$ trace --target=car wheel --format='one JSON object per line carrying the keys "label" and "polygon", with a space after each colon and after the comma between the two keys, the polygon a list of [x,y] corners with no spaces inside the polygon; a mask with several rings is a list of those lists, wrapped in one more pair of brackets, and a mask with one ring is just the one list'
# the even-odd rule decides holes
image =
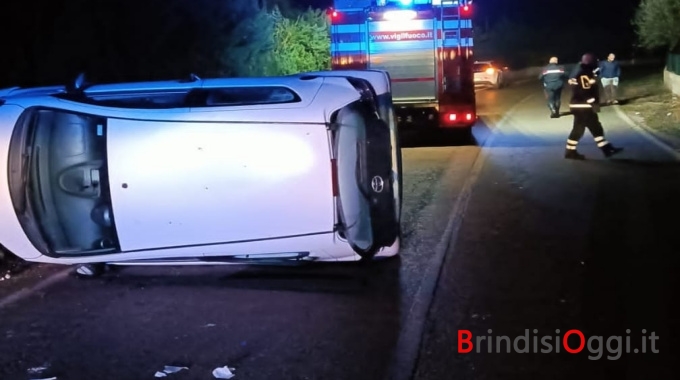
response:
{"label": "car wheel", "polygon": [[97,263],[98,264],[81,264],[76,266],[75,272],[78,278],[94,278],[98,277],[104,273],[106,269],[106,265]]}

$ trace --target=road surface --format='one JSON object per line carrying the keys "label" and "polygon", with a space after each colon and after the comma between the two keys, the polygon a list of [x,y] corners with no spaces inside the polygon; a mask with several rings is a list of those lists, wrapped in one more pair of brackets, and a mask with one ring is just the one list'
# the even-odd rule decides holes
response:
{"label": "road surface", "polygon": [[[617,159],[606,160],[597,149],[591,135],[586,133],[578,150],[589,158],[582,162],[566,161],[562,157],[572,117],[549,120],[539,94],[518,106],[511,117],[500,124],[484,154],[484,165],[479,174],[457,239],[448,253],[430,313],[415,379],[680,379],[678,324],[680,243],[677,217],[680,212],[680,166],[675,158],[627,125],[610,106],[603,108],[600,117],[610,142],[626,149]],[[564,346],[564,336],[571,330],[579,330],[585,343],[580,353],[569,353]],[[577,351],[581,343],[578,333],[572,332],[567,340],[569,349]],[[523,353],[524,343],[515,339],[528,333],[529,352]],[[459,340],[459,330],[466,330],[471,333]],[[500,338],[507,335],[512,345],[508,354],[507,341]],[[552,337],[547,346],[542,345],[543,337]],[[594,335],[602,338],[602,345],[591,339]],[[459,342],[463,351],[472,348],[468,353],[459,353]],[[469,336],[472,347],[463,343]]]}
{"label": "road surface", "polygon": [[[674,219],[678,206],[672,197],[678,181],[676,164],[605,108],[601,115],[612,141],[628,149],[616,163],[600,160],[588,135],[581,150],[594,161],[566,162],[561,158],[570,118],[551,120],[535,86],[525,85],[478,93],[480,119],[472,140],[448,147],[431,140],[429,146],[404,147],[404,247],[400,258],[364,266],[339,265],[299,268],[239,267],[195,268],[128,268],[91,281],[69,278],[0,310],[0,379],[28,379],[30,368],[47,367],[31,378],[84,379],[150,379],[167,364],[189,368],[167,376],[174,379],[211,379],[213,369],[224,366],[235,368],[236,379],[407,379],[414,364],[416,379],[557,378],[577,373],[582,378],[603,378],[612,367],[615,379],[625,377],[621,371],[644,370],[650,379],[672,378],[662,359],[674,349],[669,343],[678,332],[670,328],[677,295]],[[647,354],[612,362],[583,360],[584,355],[552,354],[457,354],[457,329],[515,336],[529,328],[555,335],[553,329],[582,329],[584,334],[621,335],[624,328],[655,330],[661,354]],[[429,316],[429,299],[436,287]]]}

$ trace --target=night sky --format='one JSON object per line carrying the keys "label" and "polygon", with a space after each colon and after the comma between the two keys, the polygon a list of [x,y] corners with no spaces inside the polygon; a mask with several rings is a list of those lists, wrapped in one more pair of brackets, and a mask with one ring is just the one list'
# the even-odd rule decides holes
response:
{"label": "night sky", "polygon": [[[631,30],[630,21],[640,0],[568,0],[564,1],[550,0],[474,0],[477,21],[484,24],[487,22],[491,25],[505,16],[514,20],[518,20],[531,25],[541,26],[558,24],[567,27],[576,27],[593,24],[623,31]],[[304,6],[310,5],[314,7],[323,8],[332,6],[333,0],[291,0],[294,2]]]}
{"label": "night sky", "polygon": [[[0,12],[0,32],[6,37],[3,41],[3,58],[0,62],[0,87],[23,83],[27,84],[60,83],[84,70],[103,81],[140,80],[173,77],[194,71],[209,75],[223,75],[226,65],[215,52],[224,49],[228,41],[234,41],[226,30],[236,27],[241,20],[230,11],[246,4],[253,4],[253,0],[170,0],[174,7],[158,9],[165,0],[118,0],[114,2],[93,2],[89,0],[6,0],[12,12]],[[517,67],[544,62],[546,56],[558,55],[566,60],[577,60],[586,49],[602,56],[614,50],[621,59],[640,53],[632,51],[635,33],[630,21],[640,0],[474,0],[475,54],[482,58],[507,60],[508,66]],[[333,5],[333,0],[287,0],[301,8],[326,8]],[[494,26],[504,18],[511,23],[494,30]],[[267,0],[268,5],[277,0]]]}

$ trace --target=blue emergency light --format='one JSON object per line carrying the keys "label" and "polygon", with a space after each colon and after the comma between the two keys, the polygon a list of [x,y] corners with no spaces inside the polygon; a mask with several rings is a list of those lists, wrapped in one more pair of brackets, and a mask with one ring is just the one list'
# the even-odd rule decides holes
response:
{"label": "blue emergency light", "polygon": [[414,0],[400,0],[400,4],[403,6],[408,6],[412,5],[413,1]]}

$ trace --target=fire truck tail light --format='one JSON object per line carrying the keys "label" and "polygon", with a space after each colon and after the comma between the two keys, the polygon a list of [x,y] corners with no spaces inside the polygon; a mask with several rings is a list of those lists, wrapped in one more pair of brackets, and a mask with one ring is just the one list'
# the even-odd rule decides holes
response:
{"label": "fire truck tail light", "polygon": [[446,113],[444,117],[444,121],[447,122],[455,123],[463,120],[468,121],[472,121],[475,119],[475,115],[473,112],[461,113],[462,114],[452,112],[450,113]]}
{"label": "fire truck tail light", "polygon": [[415,19],[417,16],[417,12],[412,10],[399,10],[395,11],[386,11],[383,16],[384,20],[395,21],[402,21]]}
{"label": "fire truck tail light", "polygon": [[337,10],[330,8],[326,10],[326,12],[327,16],[332,19],[337,19],[340,15],[340,14]]}

